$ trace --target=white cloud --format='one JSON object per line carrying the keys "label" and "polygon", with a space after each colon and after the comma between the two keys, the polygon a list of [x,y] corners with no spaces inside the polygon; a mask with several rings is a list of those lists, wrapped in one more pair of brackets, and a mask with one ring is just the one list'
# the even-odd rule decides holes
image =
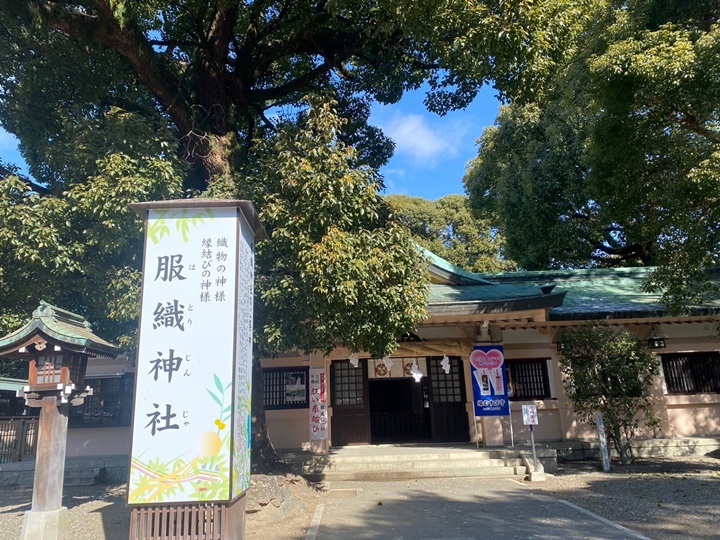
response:
{"label": "white cloud", "polygon": [[386,134],[392,138],[396,144],[395,155],[408,160],[413,167],[433,168],[444,159],[451,159],[458,156],[459,149],[466,141],[469,128],[466,122],[461,119],[452,119],[434,118],[429,122],[429,115],[412,114],[404,114],[396,110],[385,120],[380,122],[380,126]]}

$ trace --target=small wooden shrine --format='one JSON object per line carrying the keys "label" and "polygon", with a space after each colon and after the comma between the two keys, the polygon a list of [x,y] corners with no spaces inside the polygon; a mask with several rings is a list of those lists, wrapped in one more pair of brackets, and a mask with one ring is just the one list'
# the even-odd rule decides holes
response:
{"label": "small wooden shrine", "polygon": [[85,385],[85,372],[89,358],[114,358],[118,353],[118,347],[96,336],[91,330],[91,326],[83,317],[41,301],[32,318],[25,326],[0,339],[0,356],[15,358],[29,362],[28,384],[18,390],[18,397],[24,397],[27,406],[40,408],[38,440],[33,489],[32,507],[24,516],[21,540],[59,540],[67,538],[67,509],[61,506],[67,437],[68,412],[71,405],[81,405],[85,397],[92,394],[92,389]]}

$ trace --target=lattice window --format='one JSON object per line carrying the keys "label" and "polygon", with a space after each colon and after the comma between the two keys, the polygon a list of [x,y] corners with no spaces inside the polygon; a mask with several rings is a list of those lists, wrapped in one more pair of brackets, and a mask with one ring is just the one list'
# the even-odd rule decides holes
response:
{"label": "lattice window", "polygon": [[720,393],[720,354],[716,351],[707,352],[672,354],[662,355],[662,366],[668,394],[685,394]]}
{"label": "lattice window", "polygon": [[506,367],[508,378],[508,385],[509,397],[514,400],[543,399],[551,398],[551,394],[547,360],[543,359],[525,360],[506,360]]}
{"label": "lattice window", "polygon": [[132,418],[132,409],[134,385],[134,374],[130,373],[117,377],[86,379],[85,384],[93,389],[93,395],[86,397],[82,406],[70,408],[69,427],[92,427],[127,426],[131,424]]}
{"label": "lattice window", "polygon": [[309,391],[308,380],[309,368],[305,367],[297,368],[273,368],[263,369],[263,383],[264,405],[266,410],[309,408]]}
{"label": "lattice window", "polygon": [[364,401],[363,363],[356,368],[347,361],[333,362],[332,401],[334,406],[363,405]]}
{"label": "lattice window", "polygon": [[42,355],[37,362],[37,384],[46,384],[59,383],[61,380],[61,372],[63,360],[63,355]]}
{"label": "lattice window", "polygon": [[450,371],[447,375],[441,365],[441,360],[437,358],[428,359],[428,366],[432,388],[432,398],[434,403],[465,403],[465,398],[463,385],[462,368],[462,364],[459,357],[450,357]]}

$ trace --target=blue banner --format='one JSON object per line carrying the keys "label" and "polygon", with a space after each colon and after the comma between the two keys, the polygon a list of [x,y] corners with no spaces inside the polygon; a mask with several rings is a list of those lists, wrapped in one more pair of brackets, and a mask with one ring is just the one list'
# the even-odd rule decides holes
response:
{"label": "blue banner", "polygon": [[509,401],[503,350],[502,345],[484,345],[482,346],[475,346],[470,356],[470,366],[473,391],[475,416],[502,416],[509,415]]}

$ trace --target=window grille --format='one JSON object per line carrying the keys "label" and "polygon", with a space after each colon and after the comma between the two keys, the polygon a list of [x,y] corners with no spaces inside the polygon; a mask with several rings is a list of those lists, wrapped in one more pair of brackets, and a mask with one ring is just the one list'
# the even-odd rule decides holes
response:
{"label": "window grille", "polygon": [[513,400],[544,399],[551,398],[550,384],[548,370],[548,363],[546,359],[523,360],[506,360],[506,367],[508,379],[508,385],[509,397]]}
{"label": "window grille", "polygon": [[428,366],[432,388],[432,399],[434,403],[465,403],[465,398],[462,374],[462,363],[459,357],[450,357],[450,372],[446,374],[442,367],[440,358],[433,358],[428,360]]}
{"label": "window grille", "polygon": [[130,373],[121,376],[101,378],[87,378],[84,384],[93,388],[93,395],[86,397],[82,406],[71,407],[68,423],[69,427],[104,427],[127,426],[131,425],[132,419],[132,410],[134,386],[134,374]]}
{"label": "window grille", "polygon": [[671,354],[662,355],[662,367],[668,394],[685,394],[720,393],[720,353],[715,351],[707,352]]}
{"label": "window grille", "polygon": [[309,407],[309,391],[308,380],[309,368],[298,367],[300,368],[273,368],[263,369],[263,384],[264,406],[266,410],[292,409],[305,408]]}
{"label": "window grille", "polygon": [[363,405],[364,401],[364,380],[363,375],[366,365],[364,361],[356,368],[351,365],[348,361],[337,361],[332,363],[333,368],[332,387],[332,402],[334,406],[342,406]]}

